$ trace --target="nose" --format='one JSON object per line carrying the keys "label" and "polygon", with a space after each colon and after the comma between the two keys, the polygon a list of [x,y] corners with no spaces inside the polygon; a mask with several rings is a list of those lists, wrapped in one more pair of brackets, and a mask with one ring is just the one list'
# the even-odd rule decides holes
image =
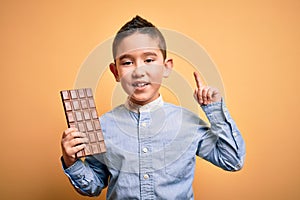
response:
{"label": "nose", "polygon": [[134,78],[137,78],[144,77],[146,73],[145,70],[145,66],[143,62],[138,62],[136,65],[136,66],[132,74]]}

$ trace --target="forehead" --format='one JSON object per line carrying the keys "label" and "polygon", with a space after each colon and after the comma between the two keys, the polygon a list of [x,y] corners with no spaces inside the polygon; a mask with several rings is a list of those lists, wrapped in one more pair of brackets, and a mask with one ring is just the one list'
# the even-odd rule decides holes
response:
{"label": "forehead", "polygon": [[120,43],[117,48],[116,54],[116,58],[120,57],[121,55],[140,50],[150,49],[154,49],[159,50],[159,39],[157,38],[153,38],[147,34],[135,33],[131,35],[124,38]]}

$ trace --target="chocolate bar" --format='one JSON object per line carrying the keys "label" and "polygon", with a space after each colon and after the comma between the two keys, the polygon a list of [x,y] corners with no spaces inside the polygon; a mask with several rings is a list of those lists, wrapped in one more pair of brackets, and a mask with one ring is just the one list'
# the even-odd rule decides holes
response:
{"label": "chocolate bar", "polygon": [[60,91],[61,96],[67,121],[68,127],[73,127],[77,128],[81,132],[87,134],[88,141],[85,148],[77,153],[76,155],[78,158],[90,155],[106,152],[106,147],[104,141],[103,135],[97,113],[96,107],[93,96],[92,89],[90,88],[84,88],[80,89],[77,89]]}

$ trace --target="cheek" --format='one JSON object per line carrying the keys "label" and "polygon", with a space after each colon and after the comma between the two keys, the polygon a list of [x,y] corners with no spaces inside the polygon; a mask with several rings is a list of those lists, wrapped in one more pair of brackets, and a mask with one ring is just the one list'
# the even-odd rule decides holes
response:
{"label": "cheek", "polygon": [[133,87],[131,87],[129,83],[126,79],[122,78],[120,82],[124,92],[129,95],[131,95],[134,91]]}
{"label": "cheek", "polygon": [[124,91],[128,94],[132,93],[132,87],[130,87],[131,81],[131,74],[130,70],[120,70],[119,72],[120,78],[120,82],[122,87]]}
{"label": "cheek", "polygon": [[129,79],[132,73],[132,70],[128,69],[119,69],[118,73],[119,71],[119,76],[121,80],[124,79],[125,80]]}
{"label": "cheek", "polygon": [[163,77],[159,74],[158,74],[154,77],[153,77],[151,81],[153,82],[151,83],[159,84],[159,86],[162,82]]}
{"label": "cheek", "polygon": [[163,76],[163,71],[161,67],[154,67],[156,68],[151,68],[153,69],[149,71],[149,76],[151,77],[152,81],[160,84],[162,82]]}

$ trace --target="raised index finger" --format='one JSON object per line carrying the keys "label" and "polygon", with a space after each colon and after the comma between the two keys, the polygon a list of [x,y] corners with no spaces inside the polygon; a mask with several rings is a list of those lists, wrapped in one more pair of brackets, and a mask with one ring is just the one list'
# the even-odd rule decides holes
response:
{"label": "raised index finger", "polygon": [[194,77],[196,82],[197,88],[199,88],[200,89],[202,85],[201,83],[201,79],[199,73],[195,71],[194,73]]}

